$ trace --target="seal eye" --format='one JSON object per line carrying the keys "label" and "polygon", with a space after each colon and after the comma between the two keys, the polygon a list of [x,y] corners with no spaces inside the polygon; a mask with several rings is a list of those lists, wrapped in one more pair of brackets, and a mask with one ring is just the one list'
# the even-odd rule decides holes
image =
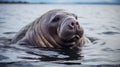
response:
{"label": "seal eye", "polygon": [[56,22],[60,20],[60,17],[56,16],[52,21],[52,22]]}
{"label": "seal eye", "polygon": [[76,19],[79,19],[77,18],[79,17],[75,16]]}

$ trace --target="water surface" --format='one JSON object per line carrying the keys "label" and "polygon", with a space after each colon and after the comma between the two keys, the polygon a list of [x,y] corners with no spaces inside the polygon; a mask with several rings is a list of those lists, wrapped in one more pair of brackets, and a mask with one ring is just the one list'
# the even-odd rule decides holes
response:
{"label": "water surface", "polygon": [[[108,67],[119,67],[120,65],[120,57],[119,59],[120,53],[120,7],[119,5],[50,5],[30,4],[0,4],[0,66],[5,67],[51,67],[97,67],[103,67],[101,66]],[[9,43],[14,36],[21,28],[27,24],[28,24],[47,11],[53,9],[65,9],[78,15],[80,24],[84,28],[85,32],[85,36],[87,36],[92,42],[92,44],[86,44],[83,46],[81,51],[72,50],[68,49],[60,50],[62,49],[45,49],[41,48],[41,49],[37,47],[33,47],[29,46],[30,47],[25,47],[17,45],[10,45]]]}

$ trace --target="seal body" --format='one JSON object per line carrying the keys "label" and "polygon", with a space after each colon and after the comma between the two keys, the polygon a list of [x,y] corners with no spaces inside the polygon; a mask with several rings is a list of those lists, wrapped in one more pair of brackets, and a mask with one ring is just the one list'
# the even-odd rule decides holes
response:
{"label": "seal body", "polygon": [[22,28],[16,35],[12,40],[12,42],[10,43],[16,44],[14,43],[21,44],[36,45],[40,47],[48,47],[53,48],[70,47],[78,47],[84,45],[84,44],[89,42],[89,41],[84,35],[84,31],[82,27],[79,22],[78,23],[77,16],[75,14],[67,12],[67,11],[60,9],[53,9],[55,10],[51,10],[47,12],[40,17],[36,19],[36,20]]}

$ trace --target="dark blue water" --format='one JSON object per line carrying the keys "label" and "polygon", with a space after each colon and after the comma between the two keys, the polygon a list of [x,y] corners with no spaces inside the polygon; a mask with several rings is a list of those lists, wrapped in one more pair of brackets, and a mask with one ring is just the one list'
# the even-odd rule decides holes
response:
{"label": "dark blue water", "polygon": [[[49,5],[31,4],[0,4],[0,67],[120,67],[120,57],[119,59],[120,53],[120,7],[119,5]],[[65,9],[78,15],[80,17],[78,18],[80,23],[83,27],[85,31],[85,36],[87,36],[92,42],[92,44],[85,44],[82,48],[82,50],[63,49],[47,49],[30,46],[21,46],[16,44],[14,45],[10,45],[9,43],[14,36],[22,27],[36,19],[36,18],[40,16],[47,11],[53,9],[59,9],[57,8]]]}

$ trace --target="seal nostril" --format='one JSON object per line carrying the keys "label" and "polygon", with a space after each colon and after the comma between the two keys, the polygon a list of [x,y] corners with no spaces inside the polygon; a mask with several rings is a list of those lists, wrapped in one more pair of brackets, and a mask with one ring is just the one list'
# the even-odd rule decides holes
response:
{"label": "seal nostril", "polygon": [[74,26],[74,22],[71,22],[71,25]]}
{"label": "seal nostril", "polygon": [[77,23],[76,21],[76,25],[79,25],[78,21]]}

